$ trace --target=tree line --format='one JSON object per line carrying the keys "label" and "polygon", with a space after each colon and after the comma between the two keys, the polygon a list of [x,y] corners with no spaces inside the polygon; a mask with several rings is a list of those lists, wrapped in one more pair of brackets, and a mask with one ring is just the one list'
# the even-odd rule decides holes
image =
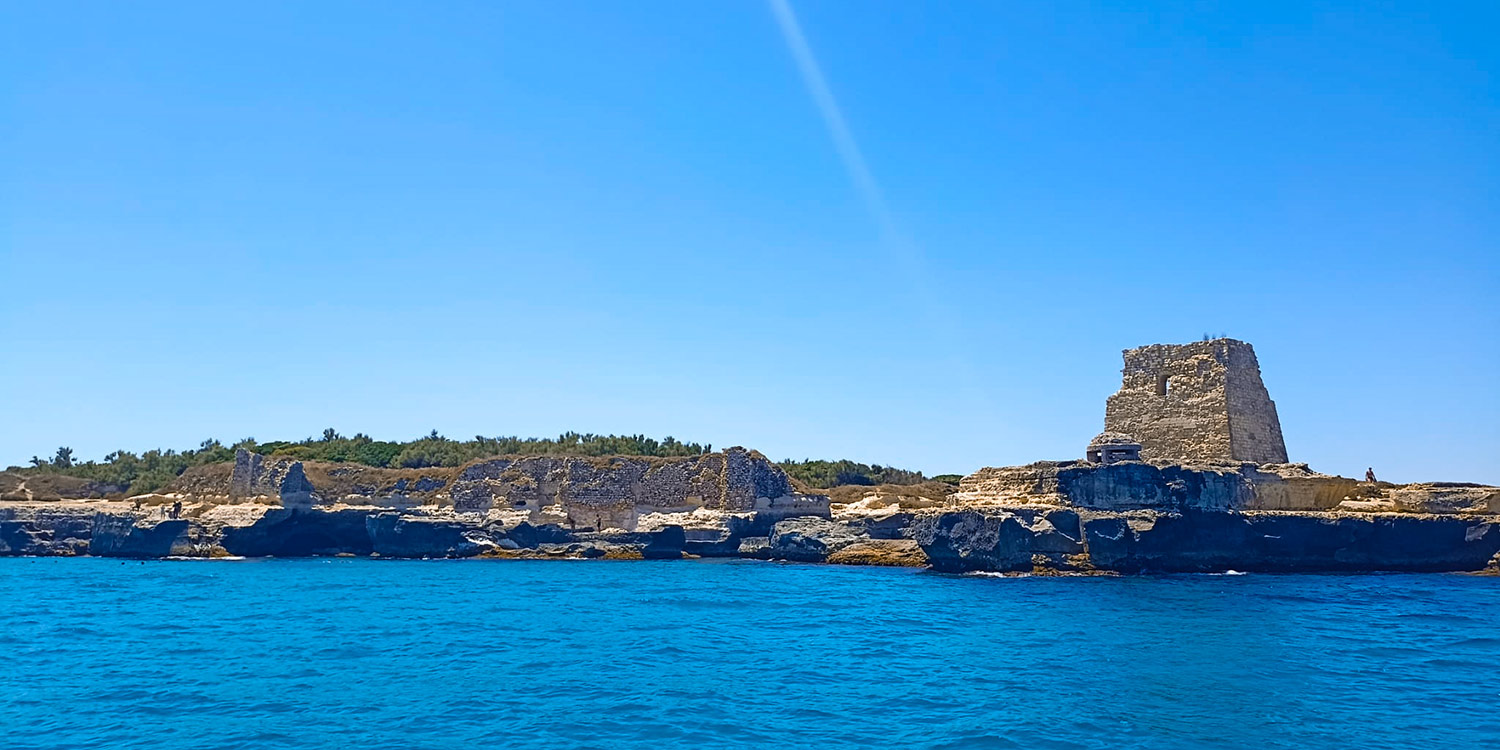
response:
{"label": "tree line", "polygon": [[567,432],[555,438],[477,437],[471,440],[453,440],[436,432],[406,442],[380,441],[362,433],[347,437],[330,427],[319,436],[297,441],[258,441],[250,437],[227,446],[215,439],[204,440],[198,448],[179,451],[157,449],[138,454],[123,450],[112,452],[99,461],[78,461],[70,447],[60,447],[51,459],[33,456],[28,467],[11,467],[12,471],[61,474],[118,486],[133,494],[156,491],[192,467],[231,461],[238,447],[265,455],[286,456],[301,460],[355,463],[374,467],[405,468],[453,467],[474,459],[509,454],[602,456],[615,455],[678,457],[711,453],[712,445],[680,441],[670,436],[659,440],[640,435],[601,435]]}
{"label": "tree line", "polygon": [[[71,448],[61,447],[50,460],[34,456],[29,467],[10,467],[14,471],[61,474],[118,486],[133,494],[157,491],[192,467],[232,461],[236,450],[242,448],[265,455],[284,456],[300,460],[358,464],[376,467],[399,468],[455,467],[475,459],[499,455],[536,455],[689,457],[713,452],[711,444],[683,442],[669,436],[659,440],[640,435],[602,435],[568,432],[553,438],[488,437],[476,436],[471,440],[452,440],[435,431],[414,440],[401,442],[376,440],[362,433],[346,437],[330,427],[319,436],[297,441],[258,441],[249,437],[227,446],[216,439],[204,440],[198,448],[179,451],[155,449],[139,454],[123,450],[112,452],[99,461],[78,461]],[[912,484],[928,481],[921,472],[843,460],[787,460],[777,464],[790,475],[810,487],[824,489],[845,485]]]}
{"label": "tree line", "polygon": [[790,476],[813,488],[827,489],[839,486],[893,484],[908,485],[928,481],[922,472],[906,470],[876,464],[872,465],[846,460],[831,461],[806,459],[801,461],[788,459],[777,464]]}

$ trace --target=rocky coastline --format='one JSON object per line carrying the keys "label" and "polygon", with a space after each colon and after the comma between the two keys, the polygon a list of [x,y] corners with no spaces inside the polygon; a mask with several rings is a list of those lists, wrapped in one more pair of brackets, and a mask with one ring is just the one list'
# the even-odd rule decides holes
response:
{"label": "rocky coastline", "polygon": [[353,463],[308,461],[238,449],[232,459],[189,467],[158,493],[126,497],[123,488],[71,477],[0,472],[0,555],[91,555],[134,558],[292,557],[346,555],[392,558],[665,559],[724,557],[811,563],[929,567],[937,571],[1030,574],[1136,574],[1160,572],[1500,571],[1500,487],[1455,483],[1392,484],[1323,474],[1288,459],[1277,414],[1249,343],[1223,338],[1178,345],[1152,345],[1124,351],[1121,389],[1106,403],[1105,430],[1088,445],[1084,459],[981,469],[952,484],[845,486],[823,491],[801,486],[761,453],[741,448],[674,457],[537,455],[488,456],[450,468],[400,469]]}
{"label": "rocky coastline", "polygon": [[950,574],[975,571],[1022,574],[1134,574],[1168,572],[1495,571],[1500,565],[1500,488],[1457,484],[1388,485],[1319,474],[1300,464],[1262,464],[1057,461],[979,470],[941,497],[896,486],[843,489],[836,496],[799,490],[777,466],[755,451],[736,448],[689,458],[494,457],[453,469],[399,470],[307,462],[241,452],[232,464],[190,471],[162,492],[138,497],[97,496],[99,487],[80,487],[76,497],[27,495],[24,480],[11,476],[0,505],[0,556],[95,556],[143,559],[354,555],[398,559],[445,558],[663,560],[719,557],[810,563],[923,567]]}

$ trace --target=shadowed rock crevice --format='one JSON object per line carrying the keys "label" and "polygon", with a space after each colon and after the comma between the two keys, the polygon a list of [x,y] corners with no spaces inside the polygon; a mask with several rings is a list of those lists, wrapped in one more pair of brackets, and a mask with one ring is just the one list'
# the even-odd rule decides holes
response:
{"label": "shadowed rock crevice", "polygon": [[367,527],[367,512],[358,510],[327,511],[288,509],[275,509],[265,513],[261,518],[248,526],[224,528],[222,545],[231,555],[257,557],[294,557],[343,554],[368,555],[374,550]]}

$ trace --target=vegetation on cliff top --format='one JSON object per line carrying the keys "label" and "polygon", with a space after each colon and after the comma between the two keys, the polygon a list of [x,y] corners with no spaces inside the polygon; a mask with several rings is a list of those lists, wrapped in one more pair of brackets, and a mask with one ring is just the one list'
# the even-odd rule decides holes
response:
{"label": "vegetation on cliff top", "polygon": [[824,489],[847,485],[874,486],[884,484],[907,485],[920,483],[927,480],[921,472],[905,470],[879,465],[870,465],[846,460],[832,461],[807,459],[802,461],[795,461],[788,459],[777,464],[791,477],[810,487]]}
{"label": "vegetation on cliff top", "polygon": [[63,447],[49,460],[33,457],[29,467],[11,467],[11,470],[33,474],[56,474],[78,478],[126,489],[133,494],[151,492],[164,486],[191,467],[233,460],[234,448],[225,446],[216,440],[206,440],[198,448],[181,451],[155,449],[139,454],[121,450],[110,453],[101,461],[77,461],[70,448]]}
{"label": "vegetation on cliff top", "polygon": [[[671,436],[658,440],[641,435],[623,436],[565,433],[555,438],[476,437],[472,440],[452,440],[435,432],[408,442],[379,441],[361,433],[348,438],[329,428],[320,436],[298,441],[258,442],[251,437],[227,446],[216,440],[205,440],[198,448],[180,451],[155,449],[138,454],[122,450],[111,453],[101,461],[78,461],[70,448],[60,448],[51,460],[33,456],[30,467],[11,467],[19,472],[60,474],[123,488],[133,495],[158,490],[192,467],[232,461],[237,447],[268,455],[285,456],[308,461],[343,462],[390,468],[456,467],[470,460],[498,455],[650,456],[677,457],[701,455],[712,451],[712,445],[678,441]],[[845,485],[916,484],[926,480],[922,473],[849,461],[787,460],[778,464],[788,475],[807,486],[822,489]]]}

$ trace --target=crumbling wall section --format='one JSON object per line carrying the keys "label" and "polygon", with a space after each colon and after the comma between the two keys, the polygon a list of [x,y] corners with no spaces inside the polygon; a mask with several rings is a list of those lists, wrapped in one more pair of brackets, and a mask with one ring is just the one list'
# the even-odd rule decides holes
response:
{"label": "crumbling wall section", "polygon": [[300,461],[284,457],[268,457],[241,448],[237,450],[229,481],[228,496],[232,502],[274,499],[285,507],[310,507],[318,501],[313,485],[308,481]]}
{"label": "crumbling wall section", "polygon": [[1228,357],[1226,394],[1231,456],[1236,460],[1265,464],[1287,463],[1288,457],[1276,407],[1262,379],[1257,357],[1249,343],[1236,342],[1226,349]]}

